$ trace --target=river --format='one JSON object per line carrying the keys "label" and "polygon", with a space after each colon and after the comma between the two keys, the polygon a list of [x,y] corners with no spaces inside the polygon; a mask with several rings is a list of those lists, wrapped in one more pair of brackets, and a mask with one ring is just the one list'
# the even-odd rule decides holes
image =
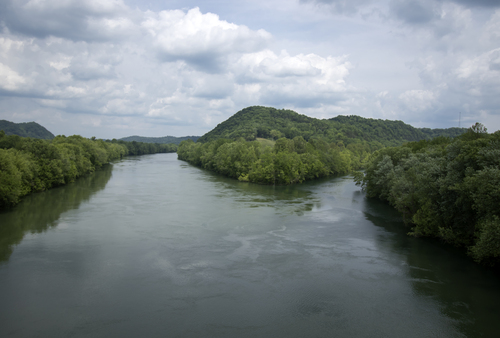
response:
{"label": "river", "polygon": [[435,241],[408,237],[398,214],[387,205],[367,198],[349,177],[330,178],[293,186],[261,186],[224,178],[177,160],[176,154],[158,154],[127,158],[66,186],[29,196],[13,210],[0,214],[0,337],[473,337],[497,337],[500,333],[500,276],[474,263],[461,252]]}

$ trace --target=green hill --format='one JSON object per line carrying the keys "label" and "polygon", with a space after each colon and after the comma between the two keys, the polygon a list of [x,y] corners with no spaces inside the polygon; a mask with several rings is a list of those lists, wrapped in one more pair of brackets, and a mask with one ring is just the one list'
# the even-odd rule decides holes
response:
{"label": "green hill", "polygon": [[252,106],[238,112],[227,120],[221,123],[211,131],[199,138],[199,142],[205,142],[223,138],[236,140],[241,137],[249,141],[258,138],[277,139],[281,137],[292,139],[297,136],[301,136],[306,140],[313,138],[324,138],[331,142],[340,142],[345,145],[362,143],[369,144],[374,148],[380,148],[386,146],[397,146],[409,141],[417,141],[425,139],[430,139],[437,136],[457,136],[468,130],[464,128],[436,129],[421,128],[415,128],[401,121],[395,121],[365,118],[357,116],[340,116],[330,119],[318,119],[299,114],[291,110],[279,109],[268,107]]}
{"label": "green hill", "polygon": [[[401,143],[412,141],[418,141],[426,139],[430,140],[435,137],[442,136],[450,137],[454,138],[466,132],[468,128],[452,128],[442,129],[416,128],[401,121],[375,119],[369,118],[365,118],[353,115],[349,116],[344,116],[340,115],[329,120],[352,126],[358,129],[363,134],[365,139],[370,140],[383,140],[386,142],[391,142],[395,141]],[[358,133],[356,136],[360,136]]]}
{"label": "green hill", "polygon": [[199,136],[194,136],[176,137],[172,136],[158,137],[148,137],[134,136],[131,136],[123,138],[119,139],[121,140],[129,142],[135,141],[138,142],[149,143],[168,144],[172,143],[177,145],[181,142],[185,140],[192,139],[195,143],[199,138]]}
{"label": "green hill", "polygon": [[41,139],[45,139],[49,140],[54,138],[55,136],[45,128],[37,123],[36,122],[16,123],[4,120],[0,120],[0,130],[4,131],[6,135],[17,135],[23,137],[28,137]]}

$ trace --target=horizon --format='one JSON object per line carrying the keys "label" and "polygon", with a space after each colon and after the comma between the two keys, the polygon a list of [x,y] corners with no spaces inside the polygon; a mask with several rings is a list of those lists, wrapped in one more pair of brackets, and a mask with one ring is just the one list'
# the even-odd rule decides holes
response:
{"label": "horizon", "polygon": [[[153,136],[135,135],[130,135],[117,138],[101,137],[97,139],[109,140],[116,139],[120,140],[121,139],[134,137],[149,138],[155,138],[157,139],[171,137],[177,138],[194,137],[201,137],[207,133],[203,133],[205,134],[197,135],[193,134],[189,135],[174,136],[174,135]],[[399,120],[394,120],[370,118],[366,118],[364,119],[369,119],[387,121],[402,122],[414,128],[419,129],[450,129],[454,128],[463,129],[469,129],[472,125],[468,127],[450,127],[438,128],[416,127],[411,125],[403,121]],[[14,122],[14,123],[18,124],[23,123],[37,123],[55,136],[72,136],[69,134],[55,134],[47,128],[41,124],[35,121],[28,121],[26,122]],[[329,120],[339,116],[353,116],[360,117],[364,118],[364,117],[357,115],[338,115],[332,118],[325,118],[319,120]],[[213,131],[215,127],[207,132]],[[77,134],[73,135],[78,135],[82,136],[83,135]],[[228,119],[236,114],[236,113],[231,116]],[[488,131],[489,134],[493,132]],[[226,120],[221,122],[222,123],[228,120]],[[8,122],[12,122],[10,121],[4,120]],[[90,136],[90,138],[95,136]],[[487,130],[487,126],[485,126]]]}

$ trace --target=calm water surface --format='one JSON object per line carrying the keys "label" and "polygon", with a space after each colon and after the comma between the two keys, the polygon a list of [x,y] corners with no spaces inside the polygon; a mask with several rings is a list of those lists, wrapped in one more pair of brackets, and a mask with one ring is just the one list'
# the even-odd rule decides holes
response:
{"label": "calm water surface", "polygon": [[288,187],[259,186],[227,179],[199,169],[177,160],[176,154],[160,154],[129,158],[70,185],[28,197],[12,211],[0,214],[0,337],[498,337],[500,333],[500,276],[472,263],[462,254],[437,242],[410,238],[397,213],[386,205],[370,200],[347,178],[335,178]]}

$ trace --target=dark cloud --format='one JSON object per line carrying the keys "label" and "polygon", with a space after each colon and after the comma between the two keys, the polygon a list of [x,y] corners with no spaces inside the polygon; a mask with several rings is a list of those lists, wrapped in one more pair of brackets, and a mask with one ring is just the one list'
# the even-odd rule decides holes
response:
{"label": "dark cloud", "polygon": [[430,22],[439,17],[438,13],[433,3],[429,2],[413,0],[408,1],[406,0],[399,0],[397,1],[391,1],[390,6],[391,10],[398,19],[410,24],[425,24]]}
{"label": "dark cloud", "polygon": [[498,0],[453,0],[453,2],[463,5],[467,7],[500,7],[500,1]]}
{"label": "dark cloud", "polygon": [[314,3],[320,5],[326,5],[330,7],[333,12],[344,14],[352,14],[357,12],[362,7],[372,3],[372,0],[300,0],[301,3]]}
{"label": "dark cloud", "polygon": [[106,78],[110,79],[113,78],[117,78],[115,71],[111,68],[107,67],[101,68],[93,67],[95,68],[89,67],[71,67],[71,74],[74,79],[81,81],[88,81],[98,79]]}
{"label": "dark cloud", "polygon": [[175,53],[158,52],[158,60],[161,62],[171,62],[182,61],[184,62],[195,70],[210,74],[215,74],[224,72],[225,64],[224,57],[216,54],[207,52],[191,55],[173,54]]}
{"label": "dark cloud", "polygon": [[4,0],[0,6],[0,20],[11,32],[37,38],[45,38],[51,36],[63,38],[75,41],[105,41],[110,39],[109,33],[101,26],[99,21],[104,18],[112,17],[122,12],[121,8],[107,8],[105,5],[101,8],[93,8],[92,6],[86,5],[85,1],[71,1],[64,5],[60,4],[56,1],[49,1],[37,3],[31,3],[25,0]]}
{"label": "dark cloud", "polygon": [[[467,8],[491,8],[500,7],[500,0],[395,0],[390,3],[390,9],[397,18],[405,22],[412,24],[417,24],[426,23],[436,18],[437,13],[436,9],[440,7],[443,3],[452,2],[463,6]],[[370,0],[300,0],[301,3],[312,3],[318,5],[328,6],[333,12],[341,14],[353,14],[360,11],[364,7],[371,4],[376,6],[380,6],[380,1]]]}

